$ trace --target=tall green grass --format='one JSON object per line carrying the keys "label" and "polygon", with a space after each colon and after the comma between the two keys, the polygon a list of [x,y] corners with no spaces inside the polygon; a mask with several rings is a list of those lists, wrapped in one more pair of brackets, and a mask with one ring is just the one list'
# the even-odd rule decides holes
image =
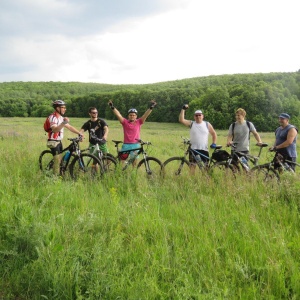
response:
{"label": "tall green grass", "polygon": [[[235,179],[224,176],[212,177],[200,176],[152,181],[137,177],[135,173],[122,173],[113,178],[104,178],[102,182],[72,181],[68,179],[55,179],[44,176],[38,169],[38,155],[45,148],[46,140],[42,128],[43,119],[10,119],[2,118],[0,128],[0,196],[0,299],[255,299],[300,299],[300,267],[299,251],[300,247],[299,226],[300,190],[299,175],[285,177],[280,184],[267,184],[242,176]],[[188,136],[188,129],[178,124],[146,123],[142,129],[142,139],[151,141],[153,145],[147,152],[163,161],[172,156],[182,154],[181,136]],[[122,139],[121,126],[115,121],[109,121],[110,131],[109,139]],[[273,142],[273,133],[262,134],[264,141]],[[224,145],[226,132],[219,132],[218,143]],[[74,119],[72,123],[79,128],[84,119]],[[251,139],[251,150],[255,153],[254,139]],[[269,159],[265,150],[261,161]],[[113,143],[109,142],[110,152],[114,153]],[[65,137],[64,145],[68,145]]]}

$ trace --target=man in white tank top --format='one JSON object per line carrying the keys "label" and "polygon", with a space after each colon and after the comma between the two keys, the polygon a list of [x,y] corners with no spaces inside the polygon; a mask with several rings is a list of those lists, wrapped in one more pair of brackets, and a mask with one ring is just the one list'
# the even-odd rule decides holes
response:
{"label": "man in white tank top", "polygon": [[[184,104],[182,108],[179,117],[179,122],[186,126],[190,128],[190,135],[191,149],[195,150],[194,153],[196,156],[200,152],[201,159],[206,163],[209,159],[208,143],[209,135],[210,134],[212,138],[212,144],[210,145],[211,149],[216,147],[217,135],[212,125],[208,122],[204,120],[204,116],[201,110],[196,110],[194,114],[194,121],[185,119],[185,110],[189,108],[188,104]],[[192,155],[190,155],[189,159],[191,163],[196,163]]]}

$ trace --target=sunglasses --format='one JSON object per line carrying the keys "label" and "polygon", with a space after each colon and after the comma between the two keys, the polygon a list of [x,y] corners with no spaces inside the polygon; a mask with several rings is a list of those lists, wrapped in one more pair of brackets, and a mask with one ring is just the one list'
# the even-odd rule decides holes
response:
{"label": "sunglasses", "polygon": [[199,117],[197,116],[202,116],[202,114],[195,114],[194,116]]}
{"label": "sunglasses", "polygon": [[91,112],[91,114],[97,114],[99,112]]}

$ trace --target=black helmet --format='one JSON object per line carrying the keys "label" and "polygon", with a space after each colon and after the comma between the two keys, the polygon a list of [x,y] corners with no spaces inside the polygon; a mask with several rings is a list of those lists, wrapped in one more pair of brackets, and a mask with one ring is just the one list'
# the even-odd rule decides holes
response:
{"label": "black helmet", "polygon": [[128,114],[133,113],[137,114],[139,112],[134,108],[132,108],[128,110]]}
{"label": "black helmet", "polygon": [[54,108],[62,106],[65,106],[67,104],[62,100],[55,100],[52,104],[52,105]]}

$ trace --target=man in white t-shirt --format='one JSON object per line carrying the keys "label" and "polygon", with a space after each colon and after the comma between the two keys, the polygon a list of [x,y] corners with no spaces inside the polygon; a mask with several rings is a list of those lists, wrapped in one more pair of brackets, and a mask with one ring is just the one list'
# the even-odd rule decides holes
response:
{"label": "man in white t-shirt", "polygon": [[[194,154],[197,155],[199,151],[201,158],[204,162],[208,162],[209,158],[208,144],[209,134],[211,135],[212,139],[212,144],[210,145],[211,149],[216,147],[217,135],[212,125],[208,122],[204,120],[204,116],[201,110],[196,110],[194,114],[194,121],[185,119],[185,110],[189,108],[188,104],[184,104],[179,115],[179,122],[186,126],[190,128],[190,135],[191,149],[194,150]],[[195,166],[195,159],[191,154],[188,160],[192,163],[191,166]]]}

